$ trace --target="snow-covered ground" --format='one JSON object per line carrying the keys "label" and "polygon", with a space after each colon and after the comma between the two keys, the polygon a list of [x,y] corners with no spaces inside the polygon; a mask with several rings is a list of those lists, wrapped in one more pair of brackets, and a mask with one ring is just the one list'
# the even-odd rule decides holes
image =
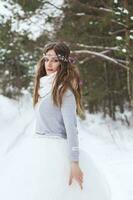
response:
{"label": "snow-covered ground", "polygon": [[80,139],[82,148],[90,154],[98,167],[104,174],[110,186],[111,191],[112,195],[112,200],[119,200],[117,199],[126,200],[133,200],[133,127],[127,127],[119,122],[114,122],[110,119],[106,120],[102,118],[101,114],[93,115],[88,114],[88,119],[84,122],[79,124]]}
{"label": "snow-covered ground", "polygon": [[[104,176],[107,181],[110,188],[111,194],[111,200],[133,200],[133,136],[133,127],[132,122],[130,127],[127,127],[124,123],[124,126],[120,121],[114,122],[109,118],[104,119],[101,113],[97,114],[91,114],[87,113],[87,117],[85,121],[83,121],[78,118],[78,126],[79,134],[80,148],[86,151],[93,160],[96,166],[101,172]],[[1,129],[0,134],[0,165],[2,165],[2,160],[9,152],[13,152],[13,150],[21,144],[22,138],[27,137],[34,132],[34,128],[35,122],[34,111],[32,107],[32,101],[31,97],[29,93],[25,93],[24,97],[17,102],[0,95],[0,108],[1,106],[0,115],[0,125]],[[129,116],[131,123],[133,118],[130,112],[125,113]]]}

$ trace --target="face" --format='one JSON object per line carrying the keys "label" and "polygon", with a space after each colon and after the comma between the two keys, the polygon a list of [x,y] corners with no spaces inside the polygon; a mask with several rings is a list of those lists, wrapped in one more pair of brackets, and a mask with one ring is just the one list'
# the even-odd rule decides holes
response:
{"label": "face", "polygon": [[45,58],[45,68],[47,75],[51,75],[49,74],[56,72],[59,67],[60,63],[56,54],[54,50],[50,50],[46,53]]}

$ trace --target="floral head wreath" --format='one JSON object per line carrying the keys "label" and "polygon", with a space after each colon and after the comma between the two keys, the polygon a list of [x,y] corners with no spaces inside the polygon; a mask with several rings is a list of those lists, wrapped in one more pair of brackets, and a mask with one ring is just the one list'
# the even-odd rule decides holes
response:
{"label": "floral head wreath", "polygon": [[[64,56],[60,54],[57,54],[58,59],[65,62],[71,62],[69,63],[74,64],[76,62],[76,58],[71,56],[67,57]],[[44,54],[43,52],[43,56],[46,56],[45,52]]]}

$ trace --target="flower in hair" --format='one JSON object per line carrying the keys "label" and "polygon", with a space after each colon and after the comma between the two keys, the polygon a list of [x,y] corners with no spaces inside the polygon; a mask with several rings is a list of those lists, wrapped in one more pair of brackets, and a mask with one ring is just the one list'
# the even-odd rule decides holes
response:
{"label": "flower in hair", "polygon": [[72,65],[73,64],[76,62],[76,58],[74,57],[69,56],[69,61]]}
{"label": "flower in hair", "polygon": [[60,54],[56,55],[58,56],[59,60],[61,60],[65,62],[68,62],[70,60],[68,58]]}
{"label": "flower in hair", "polygon": [[[75,58],[71,56],[67,57],[63,55],[59,54],[57,54],[58,59],[64,62],[68,62],[72,64],[74,64],[76,62],[76,58]],[[43,52],[43,56],[46,56],[45,52],[44,54]]]}

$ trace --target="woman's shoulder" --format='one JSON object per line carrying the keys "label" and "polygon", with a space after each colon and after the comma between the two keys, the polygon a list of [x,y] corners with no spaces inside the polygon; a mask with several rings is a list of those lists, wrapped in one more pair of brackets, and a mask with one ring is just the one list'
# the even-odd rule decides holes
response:
{"label": "woman's shoulder", "polygon": [[75,97],[74,93],[71,88],[67,88],[63,96],[64,96],[65,99],[65,97],[71,99],[69,98],[74,99],[75,99]]}
{"label": "woman's shoulder", "polygon": [[75,96],[73,92],[70,88],[67,88],[67,89],[63,95],[62,102],[65,107],[66,108],[70,110],[74,108],[75,108],[76,104],[76,100]]}

